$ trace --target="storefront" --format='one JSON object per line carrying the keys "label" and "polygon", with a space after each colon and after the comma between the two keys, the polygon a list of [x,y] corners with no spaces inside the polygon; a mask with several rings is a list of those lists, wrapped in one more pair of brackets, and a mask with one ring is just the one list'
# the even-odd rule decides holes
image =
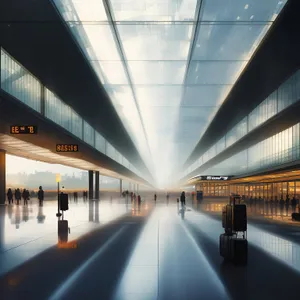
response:
{"label": "storefront", "polygon": [[[268,182],[254,182],[254,179],[259,179],[257,178],[250,178],[235,179],[229,176],[199,176],[194,178],[195,191],[202,191],[204,197],[227,197],[233,193],[248,197],[261,197],[265,199],[275,198],[276,197],[280,200],[281,196],[285,199],[288,194],[290,198],[295,197],[300,200],[300,177],[297,173],[297,176],[290,177],[290,176],[283,177],[277,176],[272,180],[273,175],[268,175],[268,178],[263,177],[258,178]],[[250,182],[242,182],[248,180]]]}

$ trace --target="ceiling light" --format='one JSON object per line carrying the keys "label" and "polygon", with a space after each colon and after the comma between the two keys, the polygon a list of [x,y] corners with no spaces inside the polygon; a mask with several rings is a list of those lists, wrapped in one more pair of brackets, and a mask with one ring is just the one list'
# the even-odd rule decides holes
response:
{"label": "ceiling light", "polygon": [[244,9],[248,9],[249,8],[249,4],[246,4],[244,8]]}
{"label": "ceiling light", "polygon": [[240,16],[239,17],[238,15],[237,20],[240,20]]}
{"label": "ceiling light", "polygon": [[254,17],[254,15],[253,15],[250,17],[251,21]]}

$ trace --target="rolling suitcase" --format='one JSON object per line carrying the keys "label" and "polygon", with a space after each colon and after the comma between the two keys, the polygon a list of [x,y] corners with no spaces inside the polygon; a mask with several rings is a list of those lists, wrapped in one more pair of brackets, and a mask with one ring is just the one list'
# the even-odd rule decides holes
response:
{"label": "rolling suitcase", "polygon": [[226,234],[222,234],[220,235],[219,248],[220,254],[225,260],[229,260],[231,259],[230,252],[230,240],[231,236]]}
{"label": "rolling suitcase", "polygon": [[58,223],[58,236],[59,240],[61,243],[65,243],[68,242],[68,232],[69,234],[68,221],[66,220],[59,220]]}
{"label": "rolling suitcase", "polygon": [[247,216],[246,205],[244,204],[235,204],[233,208],[234,211],[233,216],[233,227],[234,231],[238,231],[243,232],[247,231]]}
{"label": "rolling suitcase", "polygon": [[222,225],[225,231],[225,233],[231,233],[233,229],[233,213],[232,215],[233,210],[233,206],[231,205],[225,205],[227,206],[223,207],[222,216]]}
{"label": "rolling suitcase", "polygon": [[226,234],[222,234],[220,235],[220,239],[219,248],[220,254],[224,259],[225,260],[229,260],[234,262],[235,263],[239,264],[243,264],[247,263],[248,251],[248,243],[246,239],[236,238],[235,236]]}
{"label": "rolling suitcase", "polygon": [[234,263],[241,264],[245,264],[247,263],[248,251],[248,241],[245,239],[238,238],[234,237],[231,238],[230,247],[230,252],[231,258]]}

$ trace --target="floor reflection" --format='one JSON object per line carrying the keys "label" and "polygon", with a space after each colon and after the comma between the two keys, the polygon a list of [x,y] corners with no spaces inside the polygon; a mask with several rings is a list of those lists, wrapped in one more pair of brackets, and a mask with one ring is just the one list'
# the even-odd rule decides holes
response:
{"label": "floor reflection", "polygon": [[[254,245],[265,252],[281,261],[283,263],[296,270],[300,273],[300,245],[287,239],[280,237],[275,234],[266,231],[260,228],[259,225],[252,225],[248,224],[247,238],[248,238],[249,245]],[[194,211],[189,216],[189,223],[193,224],[199,228],[210,239],[214,240],[215,244],[219,242],[219,236],[222,231],[221,220],[216,220],[198,210],[198,212]],[[206,207],[216,207],[214,206],[201,205],[204,212]]]}
{"label": "floor reflection", "polygon": [[[247,213],[249,217],[259,217],[280,222],[284,222],[284,223],[296,225],[300,225],[300,222],[293,221],[291,215],[295,210],[295,208],[289,207],[280,207],[274,203],[270,205],[267,201],[266,203],[247,204]],[[221,214],[223,205],[224,206],[230,201],[226,199],[221,199],[215,198],[217,199],[209,199],[201,201],[194,200],[192,203],[194,209],[216,214]]]}

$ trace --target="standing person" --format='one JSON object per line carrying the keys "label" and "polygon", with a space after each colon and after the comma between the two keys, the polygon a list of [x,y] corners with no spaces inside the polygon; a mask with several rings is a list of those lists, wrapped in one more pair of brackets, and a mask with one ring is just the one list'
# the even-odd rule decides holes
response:
{"label": "standing person", "polygon": [[294,195],[291,201],[292,211],[294,214],[296,211],[297,200],[296,199]]}
{"label": "standing person", "polygon": [[13,194],[11,188],[9,188],[7,194],[8,202],[10,205],[13,199]]}
{"label": "standing person", "polygon": [[25,196],[26,196],[26,205],[28,205],[28,202],[27,201],[30,200],[30,194],[29,190],[26,190]]}
{"label": "standing person", "polygon": [[289,195],[287,193],[286,198],[286,203],[285,201],[286,210],[286,216],[288,216],[289,207],[290,203]]}
{"label": "standing person", "polygon": [[275,216],[277,216],[278,206],[279,203],[278,198],[279,197],[275,196]]}
{"label": "standing person", "polygon": [[182,207],[183,206],[185,206],[185,200],[186,196],[185,198],[185,194],[184,190],[181,194],[180,199]]}
{"label": "standing person", "polygon": [[274,202],[273,197],[270,197],[270,206],[271,214],[273,217],[274,211]]}
{"label": "standing person", "polygon": [[39,206],[43,206],[44,194],[44,190],[43,192],[42,186],[39,186],[38,197],[39,202]]}
{"label": "standing person", "polygon": [[24,187],[22,194],[22,196],[24,203],[24,205],[28,205],[27,198],[27,191]]}
{"label": "standing person", "polygon": [[141,203],[141,196],[139,194],[137,198],[138,200],[138,205],[142,204]]}
{"label": "standing person", "polygon": [[15,194],[15,198],[17,202],[17,205],[19,205],[21,198],[21,192],[19,188],[18,187]]}
{"label": "standing person", "polygon": [[154,195],[154,200],[156,203],[157,197],[156,192]]}
{"label": "standing person", "polygon": [[169,194],[168,192],[166,196],[167,204],[168,206],[169,203]]}
{"label": "standing person", "polygon": [[280,213],[282,217],[283,215],[284,207],[284,203],[283,196],[282,194],[279,202],[280,209]]}

